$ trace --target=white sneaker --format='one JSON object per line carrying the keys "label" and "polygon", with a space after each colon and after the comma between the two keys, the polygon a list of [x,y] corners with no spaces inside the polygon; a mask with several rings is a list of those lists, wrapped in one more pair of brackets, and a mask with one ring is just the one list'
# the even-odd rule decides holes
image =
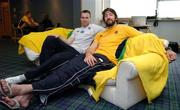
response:
{"label": "white sneaker", "polygon": [[22,82],[26,80],[25,76],[23,75],[17,75],[19,76],[10,77],[5,79],[8,83],[13,84],[21,83]]}

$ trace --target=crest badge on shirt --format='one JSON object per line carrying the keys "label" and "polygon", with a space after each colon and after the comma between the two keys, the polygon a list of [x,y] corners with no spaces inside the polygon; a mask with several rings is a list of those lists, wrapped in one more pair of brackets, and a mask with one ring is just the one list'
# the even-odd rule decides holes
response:
{"label": "crest badge on shirt", "polygon": [[115,31],[115,34],[118,34],[118,31]]}
{"label": "crest badge on shirt", "polygon": [[88,27],[89,31],[91,28],[92,27]]}

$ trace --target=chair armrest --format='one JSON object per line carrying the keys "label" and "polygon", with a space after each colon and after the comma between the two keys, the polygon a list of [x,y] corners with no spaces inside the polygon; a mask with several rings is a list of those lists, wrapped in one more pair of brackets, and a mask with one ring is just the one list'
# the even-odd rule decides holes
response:
{"label": "chair armrest", "polygon": [[136,78],[138,75],[138,73],[135,66],[132,62],[128,61],[124,61],[119,65],[119,69],[118,73],[117,78],[119,77],[123,77],[122,76],[121,74],[125,74],[125,79],[130,80]]}
{"label": "chair armrest", "polygon": [[24,46],[25,53],[27,57],[30,61],[35,61],[38,57],[39,59],[39,54]]}

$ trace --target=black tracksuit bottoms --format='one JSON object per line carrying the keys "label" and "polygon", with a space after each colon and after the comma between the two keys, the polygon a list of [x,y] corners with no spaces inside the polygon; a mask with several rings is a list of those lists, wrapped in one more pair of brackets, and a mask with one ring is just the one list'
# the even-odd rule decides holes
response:
{"label": "black tracksuit bottoms", "polygon": [[40,66],[34,68],[28,71],[24,74],[27,80],[30,81],[36,78],[38,78],[44,75],[50,71],[51,71],[56,68],[57,68],[62,65],[66,63],[71,59],[80,53],[77,51],[72,47],[67,44],[63,41],[58,38],[57,38],[53,36],[48,36],[44,42],[43,44],[41,53],[39,58],[40,60]]}
{"label": "black tracksuit bottoms", "polygon": [[45,77],[45,78],[38,81],[32,83],[33,88],[33,92],[35,92],[41,94],[52,94],[57,92],[59,93],[73,87],[79,86],[77,85],[82,84],[90,84],[94,86],[95,86],[95,81],[93,80],[93,76],[99,71],[110,69],[115,66],[114,65],[114,64],[110,62],[108,58],[103,55],[99,54],[94,54],[94,56],[97,60],[98,62],[93,67],[87,66],[89,65],[84,62],[85,55],[83,54],[79,54],[79,55],[75,57],[67,63],[57,68],[52,71],[50,71],[49,75]]}

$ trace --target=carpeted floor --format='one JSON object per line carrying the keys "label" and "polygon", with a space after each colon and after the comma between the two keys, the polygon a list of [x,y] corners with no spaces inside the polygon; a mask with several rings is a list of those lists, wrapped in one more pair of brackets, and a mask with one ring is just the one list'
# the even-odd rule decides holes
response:
{"label": "carpeted floor", "polygon": [[[120,110],[122,109],[102,99],[97,103],[92,100],[84,90],[80,89],[72,89],[55,97],[50,99],[50,100],[47,106],[42,106],[37,98],[34,98],[31,102],[30,106],[26,109],[29,110],[80,110]],[[150,104],[149,105],[146,99],[135,105],[128,110],[180,110],[180,92],[179,94],[180,88],[180,54],[178,54],[178,57],[176,61],[172,62],[169,66],[169,76],[168,80],[167,85],[161,95]],[[18,46],[15,42],[14,42],[8,39],[0,39],[0,78],[5,78],[5,77],[24,73],[25,71],[34,67],[35,67],[33,64],[28,61],[24,55],[19,56],[17,52]],[[7,108],[2,105],[0,105],[0,110],[8,110]]]}

